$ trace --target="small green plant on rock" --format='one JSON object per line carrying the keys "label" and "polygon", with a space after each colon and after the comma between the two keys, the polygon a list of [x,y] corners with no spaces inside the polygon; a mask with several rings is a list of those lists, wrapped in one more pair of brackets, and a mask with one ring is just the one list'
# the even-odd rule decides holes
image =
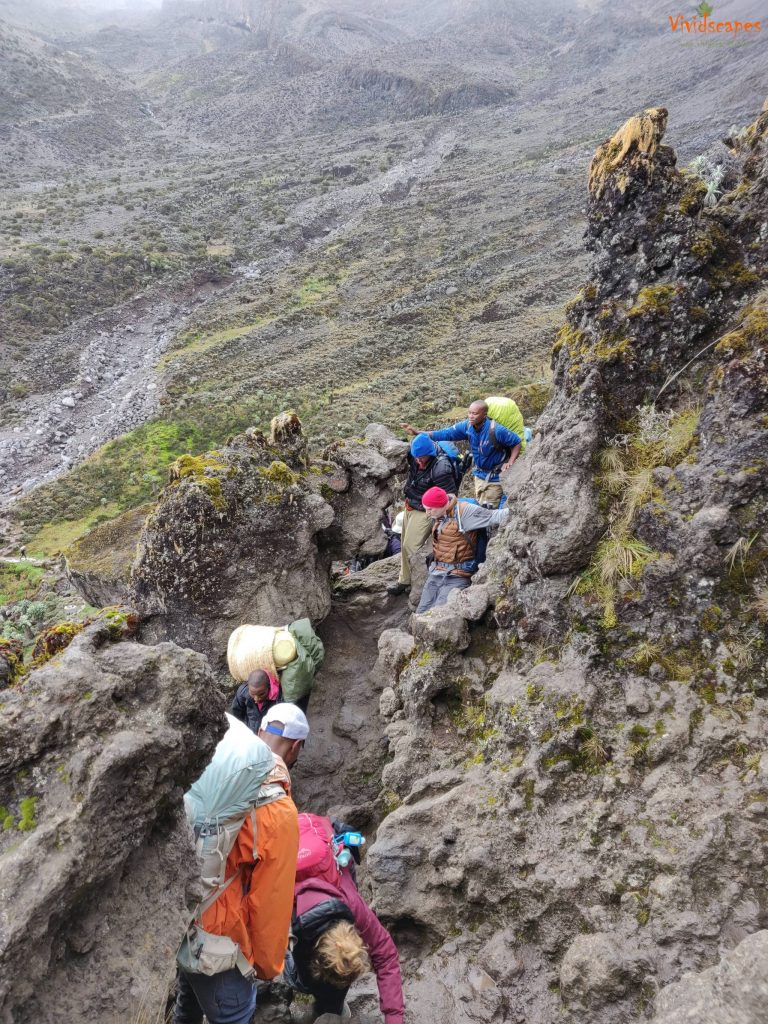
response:
{"label": "small green plant on rock", "polygon": [[18,831],[31,831],[35,829],[38,823],[35,817],[36,808],[38,801],[38,797],[28,797],[21,800],[19,805],[20,817],[17,827]]}

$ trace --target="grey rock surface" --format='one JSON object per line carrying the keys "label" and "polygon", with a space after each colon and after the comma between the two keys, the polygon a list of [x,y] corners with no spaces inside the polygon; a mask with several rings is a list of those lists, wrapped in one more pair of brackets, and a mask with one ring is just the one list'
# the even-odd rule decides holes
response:
{"label": "grey rock surface", "polygon": [[718,963],[698,974],[690,973],[661,991],[657,1000],[653,1024],[758,1024],[768,1018],[768,931],[762,929],[747,937],[734,948],[725,952]]}
{"label": "grey rock surface", "polygon": [[62,652],[4,696],[0,780],[2,802],[11,822],[0,835],[0,889],[4,893],[0,915],[0,1019],[13,1022],[98,1021],[114,1024],[164,1007],[180,932],[196,894],[194,858],[180,796],[199,773],[224,729],[223,698],[202,655],[166,643],[152,649],[120,638],[121,626],[114,620],[101,620],[88,627]]}

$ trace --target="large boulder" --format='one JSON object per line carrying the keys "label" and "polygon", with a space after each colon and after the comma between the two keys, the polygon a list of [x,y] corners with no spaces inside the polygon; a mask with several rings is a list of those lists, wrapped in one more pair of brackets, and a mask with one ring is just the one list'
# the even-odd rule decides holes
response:
{"label": "large boulder", "polygon": [[366,427],[363,438],[337,442],[326,450],[326,456],[334,470],[326,475],[326,488],[324,493],[336,512],[336,519],[322,540],[336,558],[348,558],[353,554],[359,557],[381,557],[386,547],[386,538],[381,528],[381,513],[400,497],[398,482],[407,469],[406,456],[410,446],[397,438],[382,424],[372,423]]}
{"label": "large boulder", "polygon": [[180,796],[204,766],[223,728],[223,700],[203,656],[168,643],[151,648],[121,638],[130,619],[113,612],[89,626],[63,651],[4,694],[0,771],[0,800],[3,818],[0,842],[0,1020],[20,1024],[50,1024],[64,1020],[108,1024],[161,1016],[173,974],[174,951],[196,893],[193,852]]}
{"label": "large boulder", "polygon": [[739,945],[725,953],[719,963],[699,973],[688,973],[677,982],[663,989],[657,1001],[654,1024],[761,1024],[768,1019],[768,931],[761,930],[745,938]]}
{"label": "large boulder", "polygon": [[282,624],[306,615],[315,621],[322,619],[330,608],[329,560],[318,548],[318,533],[332,524],[335,512],[317,491],[316,477],[309,473],[304,456],[296,453],[295,445],[281,448],[270,444],[259,431],[250,431],[233,439],[225,448],[199,456],[183,456],[170,468],[170,479],[142,533],[133,573],[133,585],[140,612],[150,618],[143,635],[152,639],[170,638],[208,655],[213,665],[222,665],[230,631],[244,623]]}
{"label": "large boulder", "polygon": [[318,623],[331,608],[331,559],[382,554],[386,542],[380,523],[381,512],[392,502],[396,473],[402,468],[405,446],[379,425],[370,425],[365,439],[338,443],[319,463],[309,460],[299,422],[293,416],[290,433],[274,432],[270,441],[253,429],[231,440],[226,447],[202,456],[184,456],[171,466],[169,483],[146,521],[133,570],[133,587],[140,610],[148,619],[143,634],[146,639],[174,639],[206,654],[214,666],[222,666],[229,633],[242,623],[278,625],[305,616]]}

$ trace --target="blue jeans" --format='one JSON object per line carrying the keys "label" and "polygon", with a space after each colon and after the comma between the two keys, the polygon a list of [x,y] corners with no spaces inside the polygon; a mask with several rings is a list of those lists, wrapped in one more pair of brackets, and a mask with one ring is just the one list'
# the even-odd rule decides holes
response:
{"label": "blue jeans", "polygon": [[468,577],[458,576],[440,575],[430,572],[427,577],[418,607],[416,608],[417,613],[422,613],[431,609],[445,604],[450,594],[454,590],[464,589],[470,585],[472,580]]}
{"label": "blue jeans", "polygon": [[250,1024],[256,1005],[256,986],[245,978],[237,968],[211,976],[179,972],[176,1001],[173,1014],[173,1024],[201,1024],[204,1013],[210,1024]]}

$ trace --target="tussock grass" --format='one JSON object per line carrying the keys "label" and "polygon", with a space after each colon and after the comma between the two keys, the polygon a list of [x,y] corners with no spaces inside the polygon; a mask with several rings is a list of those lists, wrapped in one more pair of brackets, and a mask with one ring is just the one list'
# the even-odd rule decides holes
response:
{"label": "tussock grass", "polygon": [[761,623],[768,623],[768,586],[764,586],[757,589],[755,596],[750,605],[751,609],[755,614]]}
{"label": "tussock grass", "polygon": [[598,460],[598,486],[608,506],[608,530],[595,550],[589,566],[571,585],[568,594],[589,595],[603,603],[603,627],[612,628],[616,623],[616,587],[622,579],[639,576],[647,564],[659,557],[650,546],[633,535],[633,525],[638,510],[654,497],[660,504],[663,496],[654,486],[654,470],[662,466],[673,468],[689,454],[695,442],[700,412],[698,406],[692,406],[675,413],[658,411],[654,406],[641,407],[628,433],[616,436],[600,454]]}
{"label": "tussock grass", "polygon": [[724,560],[728,568],[729,575],[737,570],[744,571],[748,556],[752,547],[759,536],[759,531],[750,538],[739,537],[726,554]]}
{"label": "tussock grass", "polygon": [[647,109],[641,113],[629,118],[610,140],[603,143],[597,150],[590,166],[589,177],[589,191],[599,197],[602,193],[609,175],[619,167],[628,155],[634,152],[643,153],[652,159],[659,147],[666,128],[668,113],[664,107]]}

